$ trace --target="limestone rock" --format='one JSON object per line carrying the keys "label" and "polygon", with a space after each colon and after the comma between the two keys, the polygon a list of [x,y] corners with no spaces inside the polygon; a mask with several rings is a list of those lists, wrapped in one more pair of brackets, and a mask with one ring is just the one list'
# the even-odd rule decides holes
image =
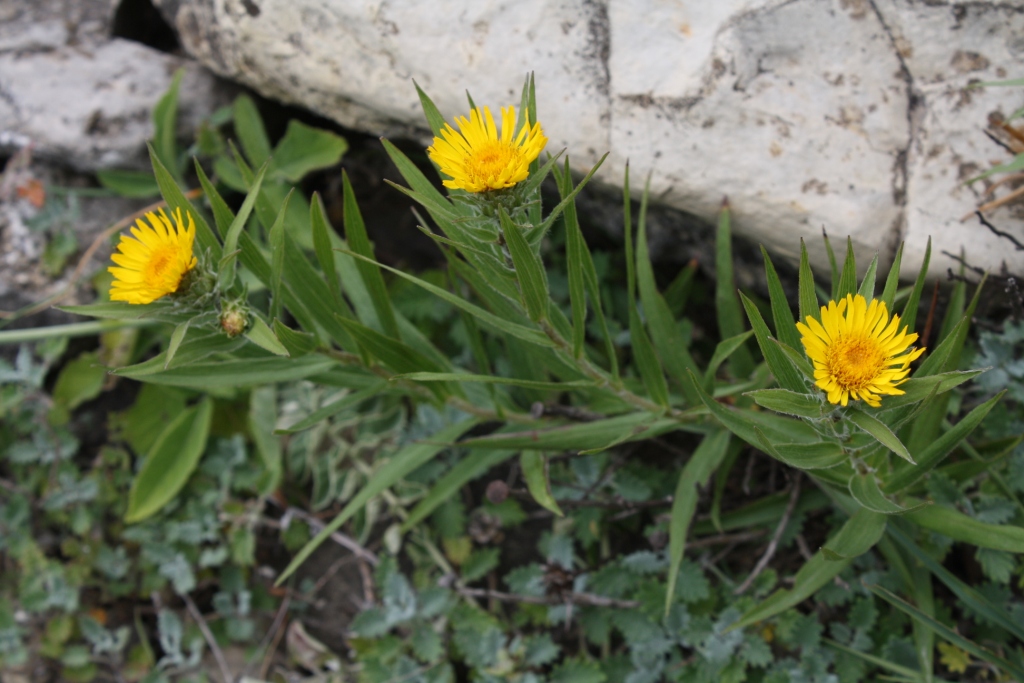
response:
{"label": "limestone rock", "polygon": [[[969,262],[982,267],[1024,270],[1024,254],[962,216],[973,209],[986,185],[963,186],[963,179],[1010,157],[984,134],[990,112],[1010,113],[1024,102],[1021,88],[965,89],[972,82],[1022,76],[1024,67],[1024,4],[1004,1],[830,0],[727,0],[685,3],[666,0],[473,0],[291,0],[155,0],[178,32],[185,48],[218,73],[242,81],[270,97],[306,106],[347,126],[390,135],[425,132],[412,79],[429,92],[447,118],[466,111],[464,91],[470,89],[476,102],[494,107],[515,102],[524,73],[537,72],[541,119],[553,150],[568,147],[574,167],[582,172],[610,151],[599,179],[619,185],[628,159],[635,180],[650,174],[655,199],[710,220],[724,194],[734,207],[738,230],[791,257],[804,236],[819,267],[825,263],[818,236],[823,227],[835,238],[852,237],[864,262],[873,251],[889,262],[901,240],[907,241],[904,275],[916,270],[929,235],[936,238],[931,270],[936,276],[955,263],[940,252],[964,249]],[[990,217],[1005,230],[1024,238],[1021,211],[1003,207]]]}
{"label": "limestone rock", "polygon": [[194,62],[168,55],[131,41],[108,37],[112,3],[106,0],[7,0],[0,4],[0,152],[11,152],[31,143],[36,158],[53,160],[85,172],[103,168],[146,167],[145,141],[153,136],[151,109],[170,85],[175,69],[184,66],[186,71],[181,90],[181,126],[192,127],[222,100],[215,77]]}

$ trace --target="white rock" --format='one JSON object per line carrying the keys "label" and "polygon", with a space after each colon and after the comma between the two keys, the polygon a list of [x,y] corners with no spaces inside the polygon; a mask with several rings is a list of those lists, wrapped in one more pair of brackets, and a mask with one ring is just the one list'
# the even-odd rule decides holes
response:
{"label": "white rock", "polygon": [[[471,0],[291,0],[156,0],[176,26],[185,48],[219,73],[247,83],[269,97],[303,105],[348,126],[384,134],[425,134],[412,78],[430,94],[447,118],[466,113],[464,90],[492,108],[516,102],[523,73],[537,72],[541,119],[554,151],[566,146],[578,171],[588,169],[606,150],[611,153],[599,177],[604,183],[619,184],[628,158],[637,187],[648,172],[656,199],[710,220],[725,194],[735,210],[737,229],[792,257],[804,236],[819,267],[825,264],[818,236],[823,227],[835,238],[852,237],[864,263],[873,251],[889,261],[901,239],[906,239],[905,275],[917,268],[929,234],[936,238],[931,273],[938,275],[955,262],[939,252],[964,250],[971,264],[996,269],[1004,258],[1012,270],[1024,271],[1024,253],[960,217],[974,207],[982,187],[963,189],[962,177],[1008,156],[983,135],[989,111],[1009,112],[1023,101],[1020,89],[963,90],[970,81],[1024,75],[1024,5],[1020,2],[915,2],[911,0],[720,0],[711,3],[674,0]],[[991,216],[1004,229],[1024,237],[1024,220],[1006,208]]]}
{"label": "white rock", "polygon": [[146,167],[145,141],[154,135],[151,114],[154,104],[168,88],[177,67],[187,68],[181,89],[182,127],[192,127],[222,100],[215,77],[195,63],[164,54],[137,43],[107,36],[110,3],[105,0],[85,0],[70,4],[73,10],[68,13],[63,2],[24,0],[5,0],[5,10],[11,13],[0,21],[0,152],[32,144],[36,156],[86,171],[115,167]]}

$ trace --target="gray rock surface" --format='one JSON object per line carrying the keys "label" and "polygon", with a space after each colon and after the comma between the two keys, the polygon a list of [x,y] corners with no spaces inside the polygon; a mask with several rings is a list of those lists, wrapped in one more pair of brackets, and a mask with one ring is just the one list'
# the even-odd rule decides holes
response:
{"label": "gray rock surface", "polygon": [[[984,134],[990,113],[1008,114],[1024,102],[1020,88],[965,89],[970,82],[1024,75],[1024,3],[1019,1],[819,0],[727,0],[683,3],[666,0],[437,0],[429,3],[399,0],[155,0],[189,52],[217,73],[246,83],[270,98],[301,104],[344,125],[381,134],[426,136],[412,78],[430,94],[447,118],[466,113],[465,90],[492,108],[516,102],[524,73],[537,73],[541,120],[553,150],[568,148],[575,169],[586,170],[607,150],[611,153],[598,178],[619,185],[628,159],[635,179],[652,172],[651,188],[658,201],[710,219],[726,194],[736,213],[738,230],[791,257],[805,236],[819,266],[825,261],[818,237],[823,226],[834,237],[851,236],[863,258],[876,251],[887,262],[901,240],[907,240],[904,274],[917,268],[929,234],[936,240],[932,271],[940,275],[953,262],[939,252],[964,250],[973,264],[996,269],[1005,258],[1015,271],[1024,270],[1024,255],[962,216],[974,208],[985,185],[963,187],[964,176],[1010,157]],[[1008,207],[994,212],[990,218],[1017,236],[1024,233],[1023,217]]]}
{"label": "gray rock surface", "polygon": [[51,160],[86,172],[104,168],[146,167],[145,143],[152,135],[151,109],[170,84],[175,70],[184,66],[186,71],[181,90],[181,127],[190,129],[224,99],[216,78],[193,61],[168,55],[132,41],[110,37],[110,22],[113,9],[110,0],[3,0],[0,4],[0,153],[10,153],[31,143],[36,159]]}

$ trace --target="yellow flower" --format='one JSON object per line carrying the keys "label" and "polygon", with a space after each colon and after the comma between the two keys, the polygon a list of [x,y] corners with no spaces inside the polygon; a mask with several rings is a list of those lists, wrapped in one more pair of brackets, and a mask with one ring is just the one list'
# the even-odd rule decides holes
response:
{"label": "yellow flower", "polygon": [[184,275],[196,265],[197,260],[193,254],[195,231],[191,215],[186,210],[187,226],[183,223],[180,209],[174,211],[174,226],[163,210],[158,213],[151,212],[146,215],[149,226],[140,219],[131,229],[134,239],[122,234],[117,252],[112,255],[112,259],[119,267],[112,266],[107,269],[115,278],[111,286],[110,297],[112,301],[125,301],[131,304],[147,304],[161,297],[177,291]]}
{"label": "yellow flower", "polygon": [[446,123],[439,137],[434,137],[433,145],[427,149],[428,155],[450,179],[442,181],[445,187],[476,193],[512,187],[528,177],[530,163],[537,159],[547,142],[538,122],[530,126],[529,121],[514,136],[516,120],[515,107],[502,108],[502,123],[500,137],[488,107],[471,110],[469,119],[458,117],[459,133]]}
{"label": "yellow flower", "polygon": [[862,295],[848,295],[839,302],[831,301],[821,308],[821,321],[807,315],[806,324],[798,322],[796,326],[802,335],[801,341],[814,366],[815,384],[826,392],[830,403],[846,406],[851,396],[873,407],[879,407],[881,395],[898,395],[906,393],[896,388],[910,374],[909,364],[924,352],[924,348],[906,351],[919,336],[915,333],[908,334],[907,325],[899,331],[900,316],[894,315],[890,323],[886,304],[874,298],[869,305]]}

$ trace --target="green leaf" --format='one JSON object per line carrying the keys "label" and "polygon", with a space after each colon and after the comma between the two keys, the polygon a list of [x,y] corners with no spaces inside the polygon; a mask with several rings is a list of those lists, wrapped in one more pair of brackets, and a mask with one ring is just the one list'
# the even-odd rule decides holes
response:
{"label": "green leaf", "polygon": [[275,319],[280,317],[283,305],[282,286],[285,252],[284,237],[285,225],[285,219],[290,200],[294,192],[294,187],[286,196],[268,235],[268,241],[271,252],[271,280],[270,284],[271,298],[270,318]]}
{"label": "green leaf", "polygon": [[705,436],[684,467],[678,480],[673,501],[670,524],[669,557],[670,563],[665,604],[666,616],[671,605],[675,592],[680,568],[684,554],[686,538],[696,507],[700,489],[706,486],[711,474],[718,468],[728,451],[730,435],[726,430],[717,430]]}
{"label": "green leaf", "polygon": [[98,354],[94,352],[84,352],[64,366],[59,373],[52,394],[53,401],[68,411],[72,410],[83,403],[96,397],[100,394],[107,376],[107,368],[100,364]]}
{"label": "green leaf", "polygon": [[547,280],[540,257],[532,250],[519,227],[512,223],[504,209],[501,209],[499,214],[502,231],[514,265],[524,306],[530,319],[536,322],[547,319],[549,299]]}
{"label": "green leaf", "polygon": [[857,294],[857,278],[855,258],[852,242],[852,238],[848,237],[847,244],[847,251],[834,299],[837,302],[849,295]]}
{"label": "green leaf", "polygon": [[[749,610],[736,622],[730,626],[730,630],[745,627],[767,619],[797,605],[811,596],[848,566],[852,559],[870,550],[881,538],[886,528],[886,516],[861,507],[827,543],[826,547],[814,555],[795,575],[793,588],[778,590],[758,605]],[[824,553],[826,549],[837,559],[827,559]]]}
{"label": "green leaf", "polygon": [[233,212],[210,181],[198,160],[194,158],[194,167],[204,193],[213,213],[218,234],[222,239],[227,233],[235,217]]}
{"label": "green leaf", "polygon": [[481,375],[456,373],[414,372],[393,377],[392,380],[398,380],[402,379],[420,382],[461,382],[480,383],[503,384],[541,390],[564,390],[570,388],[594,387],[595,383],[591,380],[583,380],[564,382],[551,382],[519,379],[490,375]]}
{"label": "green leaf", "polygon": [[897,469],[885,482],[883,490],[888,493],[895,493],[907,488],[933,469],[964,439],[976,428],[1005,393],[1005,391],[976,407],[953,427],[935,439],[923,450],[917,454],[917,466]]}
{"label": "green leaf", "polygon": [[[584,273],[584,257],[583,252],[586,248],[579,225],[575,204],[570,202],[564,213],[564,219],[566,239],[566,261],[573,329],[573,358],[582,358],[586,332],[587,306]],[[569,161],[566,157],[564,172],[557,176],[560,192],[563,197],[570,191]]]}
{"label": "green leaf", "polygon": [[747,339],[754,335],[754,331],[750,330],[739,335],[720,341],[716,346],[715,350],[704,374],[704,380],[703,385],[706,391],[711,391],[714,386],[714,379],[718,369],[722,363],[728,359],[736,350],[740,348]]}
{"label": "green leaf", "polygon": [[[318,326],[323,329],[343,348],[355,352],[356,343],[342,325],[338,322],[339,316],[347,318],[354,316],[343,299],[339,305],[324,279],[305,256],[301,248],[297,246],[286,229],[284,236],[284,256],[283,277],[287,286],[283,296],[286,306],[297,318],[306,331],[315,332]],[[304,313],[315,320],[316,325],[307,326],[309,322],[298,317]],[[265,282],[269,285],[269,271],[264,267]],[[239,241],[245,246],[248,236],[243,233],[243,239]],[[247,261],[242,261],[251,269]],[[243,250],[243,257],[247,254]]]}
{"label": "green leaf", "polygon": [[[380,267],[419,286],[472,315],[487,327],[513,336],[536,345],[548,347],[553,347],[554,343],[540,331],[507,321],[471,303],[460,297],[430,283],[391,267],[377,263]],[[343,252],[361,259],[359,255],[347,251]]]}
{"label": "green leaf", "polygon": [[782,342],[795,349],[801,348],[799,333],[783,287],[773,264],[766,249],[761,245],[761,251],[765,266],[766,278],[768,286],[776,338]]}
{"label": "green leaf", "polygon": [[763,431],[755,427],[755,432],[759,438],[759,447],[765,452],[780,461],[794,467],[804,470],[818,470],[829,469],[848,461],[849,456],[841,445],[833,442],[774,444],[764,435]]}
{"label": "green leaf", "polygon": [[852,409],[846,412],[846,417],[865,432],[869,434],[885,447],[912,464],[916,464],[911,454],[895,434],[881,421],[869,414],[856,409]]}
{"label": "green leaf", "polygon": [[864,297],[868,304],[874,297],[876,275],[878,263],[878,256],[876,254],[869,265],[868,269],[862,281],[860,288],[857,293]]}
{"label": "green leaf", "polygon": [[856,474],[850,479],[849,486],[850,493],[857,502],[864,507],[875,512],[888,515],[893,514],[902,514],[914,508],[905,508],[891,501],[882,493],[877,480],[873,473]]}
{"label": "green leaf", "polygon": [[339,317],[339,321],[363,348],[397,373],[411,373],[423,371],[434,372],[440,372],[445,369],[437,366],[433,361],[404,343],[386,336],[353,320],[349,320]]}
{"label": "green leaf", "polygon": [[911,554],[951,590],[966,607],[986,620],[1004,629],[1024,642],[1024,627],[1010,616],[1006,611],[993,604],[981,593],[955,576],[920,548],[901,530],[895,525],[890,525],[887,533],[907,552]]}
{"label": "green leaf", "polygon": [[125,518],[126,523],[137,523],[155,514],[174,498],[185,484],[197,465],[206,445],[213,409],[212,399],[206,397],[196,406],[182,411],[167,426],[155,442],[129,491],[128,506]]}
{"label": "green leaf", "polygon": [[312,335],[291,329],[275,319],[273,322],[272,327],[274,334],[288,352],[289,356],[297,357],[306,355],[316,350],[318,346],[316,338]]}
{"label": "green leaf", "polygon": [[414,84],[426,119],[434,136],[439,137],[445,125],[445,121],[439,110],[428,96],[413,79]]}
{"label": "green leaf", "polygon": [[940,395],[981,374],[985,370],[972,370],[970,371],[957,371],[907,379],[897,387],[905,393],[900,395],[884,396],[880,410],[885,411],[909,406],[924,400],[933,395]]}
{"label": "green leaf", "polygon": [[668,387],[661,367],[655,354],[654,349],[641,323],[635,306],[630,306],[629,315],[631,343],[635,362],[647,391],[653,401],[665,407],[669,405]]}
{"label": "green leaf", "polygon": [[437,507],[456,496],[465,484],[478,478],[514,455],[516,451],[508,450],[488,450],[482,449],[470,453],[462,459],[434,484],[432,488],[409,513],[401,528],[402,533],[406,533],[432,513]]}
{"label": "green leaf", "polygon": [[927,244],[923,261],[912,291],[908,298],[900,317],[902,324],[908,325],[911,330],[916,329],[916,321],[918,308],[921,296],[923,292],[929,266],[931,253],[931,238],[929,237]]}
{"label": "green leaf", "polygon": [[[230,226],[225,237],[223,252],[225,256],[219,264],[218,283],[222,290],[229,288],[234,280],[234,266],[238,251],[238,244],[239,236],[248,220],[259,195],[260,188],[268,166],[264,165],[257,174],[242,205]],[[279,215],[283,217],[283,209]]]}
{"label": "green leaf", "polygon": [[756,448],[761,448],[761,440],[754,428],[760,428],[770,441],[779,443],[800,442],[816,442],[820,441],[812,429],[799,421],[758,412],[727,407],[716,401],[704,391],[698,387],[701,400],[714,417],[740,438]]}
{"label": "green leaf", "polygon": [[[347,175],[343,170],[342,175],[345,231],[348,244],[351,250],[364,258],[357,261],[356,265],[370,296],[383,332],[392,339],[400,339],[397,323],[388,292],[379,268],[375,264],[373,252],[355,196]],[[364,325],[369,322],[364,320]]]}
{"label": "green leaf", "polygon": [[165,167],[172,170],[172,176],[177,182],[181,181],[177,165],[177,156],[176,141],[177,129],[178,97],[181,81],[184,75],[184,68],[178,68],[175,73],[170,86],[166,93],[159,99],[153,110],[152,117],[154,125],[154,138],[152,142],[152,149],[162,162]]}
{"label": "green leaf", "polygon": [[[731,239],[731,212],[727,202],[723,202],[719,215],[716,233],[716,250],[715,254],[716,274],[715,304],[720,336],[724,339],[736,336],[744,332],[743,318],[734,278]],[[731,357],[730,368],[734,377],[743,378],[750,375],[754,367],[753,355],[745,347],[736,351]]]}
{"label": "green leaf", "polygon": [[769,368],[781,387],[800,394],[807,390],[807,384],[802,376],[793,366],[777,344],[772,343],[769,330],[756,306],[744,295],[740,294],[741,300],[765,360]]}
{"label": "green leaf", "polygon": [[183,342],[192,319],[189,319],[177,325],[171,335],[165,355],[164,370],[168,369],[169,366],[182,342]]}
{"label": "green leaf", "polygon": [[253,315],[251,321],[249,328],[245,333],[245,337],[262,348],[276,355],[288,357],[290,354],[288,350],[277,337],[274,332],[259,316]]}
{"label": "green leaf", "polygon": [[540,505],[560,517],[564,514],[551,493],[550,483],[548,475],[548,464],[547,459],[541,452],[533,450],[523,450],[520,455],[519,465],[528,489],[535,501]]}
{"label": "green leaf", "polygon": [[901,242],[895,255],[894,260],[887,277],[883,292],[880,300],[885,304],[887,312],[891,314],[894,312],[893,306],[899,282],[899,275],[902,258],[904,243]]}
{"label": "green leaf", "polygon": [[956,540],[976,546],[1015,553],[1024,553],[1024,528],[1010,525],[997,525],[981,522],[958,511],[941,505],[931,505],[907,513],[904,518],[926,529],[938,532]]}
{"label": "green leaf", "polygon": [[277,419],[277,390],[272,384],[256,388],[251,392],[248,419],[249,432],[266,472],[265,477],[261,477],[258,490],[263,495],[268,495],[274,492],[280,484],[283,472],[282,448],[280,440],[274,435],[274,429]]}
{"label": "green leaf", "polygon": [[219,260],[221,256],[221,245],[203,216],[194,207],[182,191],[172,175],[164,165],[158,156],[154,148],[150,145],[149,150],[155,177],[162,195],[172,214],[177,210],[181,210],[183,214],[188,213],[195,222],[196,230],[196,238],[200,251],[210,250],[212,256],[215,261]]}
{"label": "green leaf", "polygon": [[310,221],[314,250],[328,287],[336,304],[340,303],[341,297],[340,287],[331,240],[333,229],[327,221],[322,201],[318,193],[314,192],[310,204]]}
{"label": "green leaf", "polygon": [[938,635],[962,649],[1008,672],[1018,680],[1024,680],[1024,669],[1000,657],[988,650],[965,638],[955,631],[939,621],[880,586],[875,585],[866,587],[887,602],[907,614],[916,622],[921,622]]}
{"label": "green leaf", "polygon": [[349,393],[344,396],[321,407],[298,422],[286,428],[276,430],[275,434],[281,435],[297,433],[306,430],[347,409],[355,406],[384,392],[388,387],[387,381],[379,380],[368,387],[359,391]]}
{"label": "green leaf", "polygon": [[271,145],[258,111],[253,100],[247,95],[242,94],[236,98],[233,107],[233,121],[235,133],[248,160],[254,166],[264,166],[271,157]]}
{"label": "green leaf", "polygon": [[[646,224],[646,218],[650,176],[648,176],[641,202],[637,233],[636,262],[637,283],[650,338],[666,372],[680,384],[686,394],[689,403],[696,404],[699,400],[690,387],[686,373],[688,369],[696,373],[700,370],[688,351],[675,319],[664,299],[657,289],[649,251]],[[742,345],[743,340],[734,340],[726,357]],[[662,372],[659,368],[653,371],[655,383]],[[715,373],[711,370],[712,380]],[[659,386],[655,391],[661,391]]]}
{"label": "green leaf", "polygon": [[546,451],[585,450],[602,448],[612,442],[626,437],[625,442],[652,438],[679,429],[701,433],[708,431],[706,427],[681,422],[673,418],[662,418],[652,421],[650,413],[638,412],[621,416],[542,430],[532,430],[470,438],[460,443],[460,447],[522,450],[520,449],[534,449]]}
{"label": "green leaf", "polygon": [[348,143],[344,138],[330,131],[312,127],[292,118],[289,122],[285,135],[275,148],[271,168],[271,176],[292,183],[297,183],[310,172],[338,164],[342,156],[348,149]]}
{"label": "green leaf", "polygon": [[823,240],[830,265],[831,285],[831,300],[838,302],[842,298],[839,294],[840,275],[835,254],[832,245],[823,226],[822,233]]}
{"label": "green leaf", "polygon": [[807,317],[819,318],[820,314],[820,308],[815,289],[815,285],[812,271],[810,267],[808,253],[803,238],[800,239],[801,251],[798,280],[799,300],[799,317],[802,322],[806,322]]}
{"label": "green leaf", "polygon": [[536,232],[542,236],[547,232],[569,204],[574,201],[575,197],[591,179],[603,163],[609,153],[605,153],[570,193],[566,196],[555,206],[544,220],[542,224],[537,227]]}
{"label": "green leaf", "polygon": [[823,401],[820,394],[810,394],[793,392],[785,389],[764,389],[747,392],[743,395],[749,396],[760,406],[784,414],[815,419],[820,419],[833,410],[831,406]]}
{"label": "green leaf", "polygon": [[300,358],[247,358],[197,363],[164,371],[153,372],[136,370],[139,366],[117,369],[114,374],[134,379],[145,377],[144,381],[169,386],[187,387],[199,390],[215,391],[230,388],[252,386],[268,383],[300,380],[332,369],[337,363],[331,359],[313,355]]}
{"label": "green leaf", "polygon": [[430,461],[441,451],[478,423],[476,420],[467,420],[442,429],[434,434],[428,442],[413,443],[405,446],[395,453],[386,466],[379,467],[363,488],[352,498],[339,514],[299,551],[279,577],[275,585],[280,585],[325,541],[369,501],[419,467]]}
{"label": "green leaf", "polygon": [[151,198],[159,195],[159,188],[152,173],[139,171],[112,169],[101,169],[96,171],[96,177],[102,186],[113,191],[122,197],[131,198]]}

